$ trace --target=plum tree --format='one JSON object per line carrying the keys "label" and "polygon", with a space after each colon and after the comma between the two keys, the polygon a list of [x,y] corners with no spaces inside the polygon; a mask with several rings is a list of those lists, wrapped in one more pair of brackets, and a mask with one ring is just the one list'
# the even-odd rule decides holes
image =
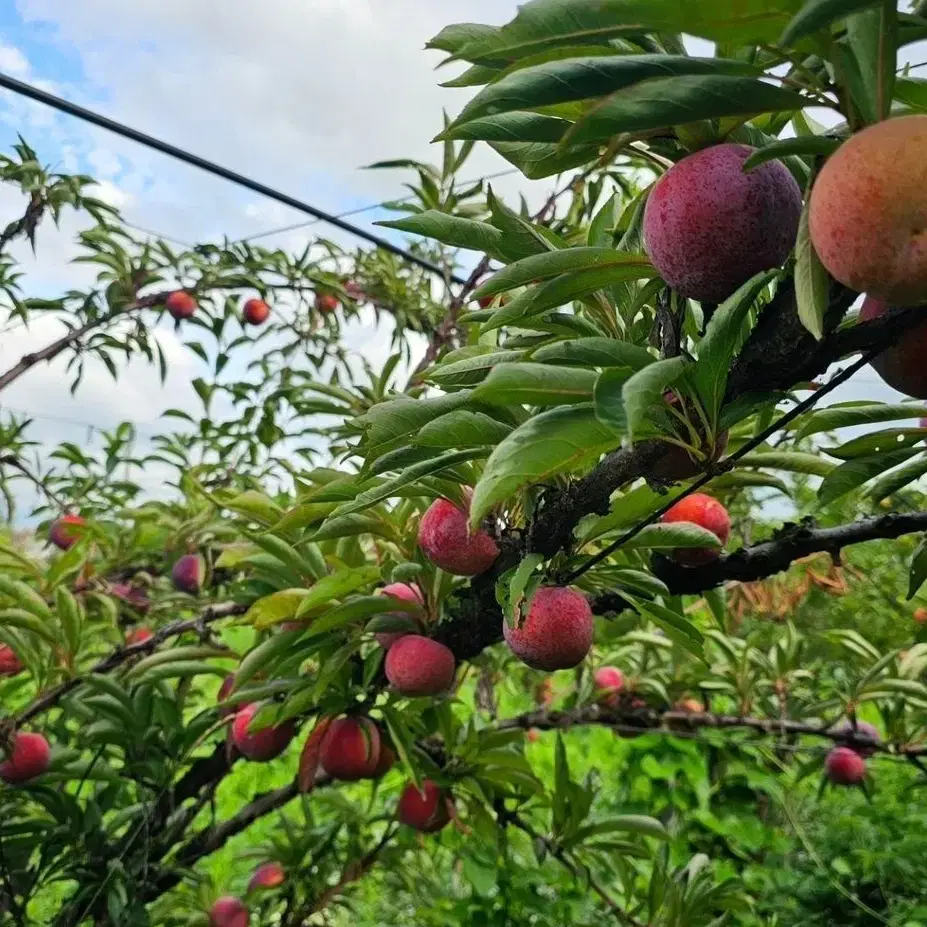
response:
{"label": "plum tree", "polygon": [[506,643],[515,655],[527,665],[537,669],[551,671],[575,667],[584,660],[592,645],[594,630],[593,614],[586,599],[574,589],[557,587],[542,587],[534,594],[524,621],[514,627],[504,620],[503,632]]}
{"label": "plum tree", "polygon": [[217,899],[212,906],[209,913],[209,927],[248,927],[250,920],[249,908],[238,898],[233,896],[224,896]]}
{"label": "plum tree", "polygon": [[286,871],[279,862],[269,862],[261,865],[256,868],[248,884],[249,893],[265,889],[275,888],[283,885],[286,880]]}
{"label": "plum tree", "polygon": [[337,310],[339,303],[337,297],[329,293],[320,292],[316,296],[314,305],[317,311],[323,314],[328,314]]}
{"label": "plum tree", "polygon": [[598,667],[594,674],[594,682],[599,703],[608,707],[615,707],[619,702],[619,698],[624,686],[624,676],[619,668],[612,666]]}
{"label": "plum tree", "polygon": [[197,595],[201,590],[205,581],[206,567],[204,558],[197,554],[188,554],[179,558],[172,568],[171,577],[175,588],[179,591],[185,592],[191,595]]}
{"label": "plum tree", "polygon": [[143,626],[139,626],[128,631],[125,637],[125,642],[127,646],[134,646],[151,640],[153,636],[153,632],[150,628]]}
{"label": "plum tree", "polygon": [[[400,583],[390,583],[382,588],[381,594],[406,602],[411,602],[424,605],[424,597],[420,587],[413,583]],[[383,649],[387,650],[407,632],[403,631],[379,632],[374,635],[376,640]],[[393,615],[402,616],[407,613],[397,611],[386,613]]]}
{"label": "plum tree", "polygon": [[643,228],[646,251],[663,278],[675,290],[688,298],[720,303],[756,273],[782,264],[794,246],[803,201],[798,184],[782,163],[773,160],[747,172],[743,164],[755,150],[746,145],[720,144],[698,151],[677,162],[656,183],[646,203]]}
{"label": "plum tree", "polygon": [[927,169],[922,154],[927,141],[927,115],[917,114],[879,122],[852,136],[827,160],[814,183],[811,195],[809,218],[812,242],[824,266],[841,283],[876,300],[895,305],[917,304],[927,298]]}
{"label": "plum tree", "polygon": [[488,571],[498,557],[499,550],[494,540],[482,529],[470,533],[468,525],[468,512],[458,507],[446,499],[437,499],[422,517],[419,528],[419,544],[430,561],[447,572],[462,576],[475,576]]}
{"label": "plum tree", "polygon": [[450,798],[441,787],[431,780],[423,780],[420,790],[414,783],[409,783],[405,788],[400,798],[397,812],[399,820],[405,825],[423,833],[435,833],[443,828],[450,821],[449,804]]}
{"label": "plum tree", "polygon": [[866,760],[856,751],[848,747],[838,746],[828,752],[825,763],[825,772],[828,779],[836,785],[848,786],[862,783],[866,775]]}
{"label": "plum tree", "polygon": [[355,781],[361,779],[374,777],[379,764],[381,749],[380,731],[371,719],[363,717],[348,717],[335,720],[328,729],[321,746],[321,762],[326,772],[334,778],[345,781]]}
{"label": "plum tree", "polygon": [[[907,333],[902,340],[888,348],[872,360],[872,367],[889,386],[911,397],[927,399],[927,372],[925,372],[925,358],[927,358],[927,324],[917,326]],[[868,296],[862,304],[859,317],[861,321],[868,321],[880,318],[889,310],[888,304]]]}
{"label": "plum tree", "polygon": [[13,649],[7,645],[0,645],[0,676],[15,676],[23,672],[24,666]]}
{"label": "plum tree", "polygon": [[251,298],[244,303],[242,310],[242,318],[244,323],[254,326],[260,326],[266,322],[270,314],[270,307],[264,300],[257,298]]}
{"label": "plum tree", "polygon": [[183,290],[179,290],[170,293],[165,300],[165,307],[171,316],[178,321],[192,317],[196,310],[196,300],[192,295]]}
{"label": "plum tree", "polygon": [[86,523],[84,518],[74,513],[68,513],[55,520],[51,525],[49,531],[49,541],[55,546],[62,550],[68,550],[81,538],[81,530]]}
{"label": "plum tree", "polygon": [[390,647],[386,655],[385,670],[387,678],[396,691],[406,696],[423,696],[436,695],[447,691],[453,683],[456,670],[456,663],[452,650],[439,642],[420,635],[405,635]]}

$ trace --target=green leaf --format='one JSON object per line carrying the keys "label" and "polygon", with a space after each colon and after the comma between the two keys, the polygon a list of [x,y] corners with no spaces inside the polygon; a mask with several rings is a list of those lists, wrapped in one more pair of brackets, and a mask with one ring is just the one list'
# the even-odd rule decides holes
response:
{"label": "green leaf", "polygon": [[251,519],[265,526],[269,526],[278,522],[283,513],[282,509],[265,494],[255,490],[249,490],[222,502],[223,506],[235,512]]}
{"label": "green leaf", "polygon": [[498,32],[498,28],[493,26],[470,23],[448,25],[436,36],[426,43],[425,48],[441,50],[454,54],[467,44],[474,41],[484,40],[491,37]]}
{"label": "green leaf", "polygon": [[842,459],[848,459],[893,451],[914,446],[927,438],[927,430],[918,428],[897,428],[881,430],[860,436],[833,448],[827,448],[826,453],[830,456]]}
{"label": "green leaf", "polygon": [[873,8],[863,9],[846,19],[847,43],[855,59],[860,76],[861,91],[853,95],[867,123],[875,123],[889,117],[893,97],[897,54],[897,29],[898,21],[895,0],[880,0]]}
{"label": "green leaf", "polygon": [[526,352],[519,350],[502,351],[489,349],[472,356],[435,366],[421,374],[424,380],[435,383],[445,389],[476,384],[482,381],[497,364],[519,360]]}
{"label": "green leaf", "polygon": [[545,406],[572,404],[591,400],[597,376],[596,372],[575,367],[562,367],[532,363],[508,363],[495,367],[487,379],[474,391],[474,398],[490,405],[510,405],[521,404]]}
{"label": "green leaf", "polygon": [[399,490],[417,481],[423,477],[445,470],[459,463],[472,460],[485,455],[481,449],[469,450],[453,451],[413,464],[394,477],[384,481],[378,485],[357,495],[353,500],[338,507],[331,517],[340,517],[362,511],[397,494]]}
{"label": "green leaf", "polygon": [[908,462],[873,481],[865,494],[871,499],[877,502],[894,494],[905,486],[927,474],[927,458],[921,457]]}
{"label": "green leaf", "polygon": [[927,577],[927,537],[923,537],[918,545],[912,557],[909,575],[909,582],[907,598],[910,600],[919,590]]}
{"label": "green leaf", "polygon": [[650,619],[662,629],[669,639],[691,654],[704,661],[704,636],[694,624],[685,616],[657,603],[644,603],[638,602],[634,605],[640,612]]}
{"label": "green leaf", "polygon": [[693,373],[693,380],[711,420],[715,421],[720,410],[733,357],[744,337],[744,322],[749,311],[763,291],[778,274],[773,270],[758,274],[742,285],[717,308],[708,324],[704,336],[699,344],[699,354]]}
{"label": "green leaf", "polygon": [[626,269],[635,276],[630,279],[646,279],[657,275],[645,254],[624,254],[611,248],[577,247],[530,256],[507,266],[483,283],[474,291],[473,299],[481,299],[493,296],[539,280],[581,270],[615,268]]}
{"label": "green leaf", "polygon": [[624,543],[621,549],[664,549],[687,548],[705,548],[718,549],[723,546],[717,536],[709,530],[693,523],[684,522],[659,523],[646,526],[633,538]]}
{"label": "green leaf", "polygon": [[[598,154],[598,145],[560,147],[557,143],[506,141],[494,140],[489,142],[490,146],[503,158],[521,171],[527,179],[535,180],[548,178],[587,164],[594,160]],[[478,123],[470,123],[467,127],[472,127]]]}
{"label": "green leaf", "polygon": [[882,0],[807,0],[783,32],[778,44],[785,46],[794,45],[798,40],[830,25],[833,21],[845,18],[855,12],[875,5]]}
{"label": "green leaf", "polygon": [[578,57],[555,61],[516,70],[485,87],[463,110],[453,122],[452,127],[485,116],[491,116],[515,110],[530,110],[549,105],[600,97],[650,78],[678,76],[684,74],[718,74],[755,75],[758,69],[741,61],[710,58],[651,54],[635,55],[616,55],[612,57]]}
{"label": "green leaf", "polygon": [[456,53],[464,60],[481,63],[505,63],[562,44],[602,43],[621,35],[638,35],[649,32],[684,33],[719,42],[738,44],[770,43],[777,39],[801,4],[801,0],[714,0],[710,4],[684,0],[534,0],[522,5],[511,22],[458,48]]}
{"label": "green leaf", "polygon": [[348,594],[363,586],[369,585],[380,580],[380,569],[375,566],[360,567],[344,569],[323,578],[313,585],[302,600],[297,610],[295,617],[299,618],[322,605]]}
{"label": "green leaf", "polygon": [[450,246],[479,252],[503,259],[501,248],[502,234],[492,225],[474,220],[454,216],[435,210],[427,210],[420,213],[394,220],[383,220],[374,224],[432,239]]}
{"label": "green leaf", "polygon": [[747,454],[738,460],[737,465],[745,467],[761,467],[820,476],[826,476],[834,469],[834,465],[817,454],[801,452],[785,451],[760,451]]}
{"label": "green leaf", "polygon": [[493,506],[508,499],[521,489],[544,481],[558,474],[581,469],[596,461],[602,453],[614,448],[616,439],[612,431],[597,421],[592,406],[572,406],[546,412],[534,417],[515,430],[495,448],[475,489],[471,506],[470,523],[474,531]]}
{"label": "green leaf", "polygon": [[528,554],[522,560],[516,569],[508,571],[496,582],[496,599],[502,606],[504,616],[510,627],[515,627],[519,620],[523,604],[528,605],[534,593],[534,588],[540,581],[540,577],[535,572],[545,559],[539,554]]}
{"label": "green leaf", "polygon": [[567,841],[567,848],[579,845],[586,840],[592,837],[619,832],[631,833],[666,841],[670,839],[670,835],[664,824],[655,818],[641,815],[620,815],[592,823],[578,830],[571,840]]}
{"label": "green leaf", "polygon": [[900,77],[895,80],[894,94],[895,98],[911,108],[921,112],[927,112],[927,79]]}
{"label": "green leaf", "polygon": [[511,433],[512,427],[502,423],[481,412],[473,412],[466,410],[457,410],[430,422],[422,428],[415,440],[415,446],[441,449],[450,448],[465,448],[481,446],[495,446]]}
{"label": "green leaf", "polygon": [[510,209],[494,195],[491,186],[487,189],[487,200],[491,213],[491,222],[503,235],[502,243],[507,257],[511,260],[518,260],[535,254],[544,253],[555,249],[548,239],[544,237],[540,230]]}
{"label": "green leaf", "polygon": [[291,654],[295,643],[301,636],[301,631],[279,631],[248,652],[242,660],[235,672],[235,689],[240,690],[252,679],[260,673],[275,660],[282,659]]}
{"label": "green leaf", "polygon": [[903,449],[903,450],[867,457],[855,458],[835,468],[822,482],[818,490],[818,504],[823,507],[888,470],[905,462],[920,451],[916,449]]}
{"label": "green leaf", "polygon": [[686,371],[688,363],[682,356],[657,361],[635,373],[623,384],[621,393],[628,433],[632,438],[645,421],[648,412],[662,397],[665,390],[679,379]]}
{"label": "green leaf", "polygon": [[841,140],[834,137],[814,135],[807,135],[790,138],[779,139],[764,147],[758,149],[745,160],[742,168],[745,172],[750,171],[771,160],[780,160],[794,155],[814,157],[820,156],[825,157],[829,156],[841,145]]}
{"label": "green leaf", "polygon": [[424,616],[424,609],[416,602],[407,602],[385,597],[379,594],[352,599],[313,619],[304,634],[305,639],[332,632],[347,625],[374,615],[382,615],[385,611],[402,613],[411,616]]}
{"label": "green leaf", "polygon": [[796,256],[794,279],[798,314],[803,326],[819,341],[823,336],[823,323],[825,314],[829,304],[829,277],[816,252],[811,238],[809,224],[809,204],[806,203],[801,214],[795,250]]}
{"label": "green leaf", "polygon": [[798,94],[752,78],[729,76],[684,76],[675,78],[662,78],[635,85],[601,100],[564,135],[562,143],[575,145],[593,142],[603,142],[620,133],[637,133],[707,119],[750,116],[771,112],[799,110],[809,102]]}
{"label": "green leaf", "polygon": [[244,622],[252,624],[260,629],[266,628],[294,618],[300,605],[308,594],[308,590],[302,589],[284,589],[273,593],[260,599],[253,603],[243,618]]}
{"label": "green leaf", "polygon": [[918,418],[927,417],[927,404],[896,404],[857,402],[833,406],[811,414],[799,421],[797,437],[804,438],[816,433],[835,430],[839,428],[910,418]]}
{"label": "green leaf", "polygon": [[532,360],[542,363],[602,367],[623,367],[633,371],[638,370],[654,362],[655,358],[647,349],[634,344],[603,337],[590,337],[561,341],[543,346],[532,353]]}

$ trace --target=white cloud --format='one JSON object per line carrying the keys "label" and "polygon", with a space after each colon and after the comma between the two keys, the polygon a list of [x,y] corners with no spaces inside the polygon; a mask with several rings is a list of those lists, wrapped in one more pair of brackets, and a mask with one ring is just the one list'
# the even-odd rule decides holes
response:
{"label": "white cloud", "polygon": [[27,57],[15,46],[0,43],[0,70],[16,77],[27,77],[31,69]]}

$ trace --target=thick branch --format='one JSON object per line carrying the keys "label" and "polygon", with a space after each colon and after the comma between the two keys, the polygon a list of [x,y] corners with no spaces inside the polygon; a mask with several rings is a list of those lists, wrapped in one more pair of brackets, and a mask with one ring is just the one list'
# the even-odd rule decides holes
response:
{"label": "thick branch", "polygon": [[728,730],[741,729],[772,737],[811,736],[827,740],[833,743],[889,754],[905,756],[927,756],[927,747],[875,740],[858,731],[849,729],[841,730],[821,724],[780,719],[722,715],[705,712],[688,712],[676,709],[661,711],[648,708],[639,709],[622,706],[611,708],[594,705],[566,711],[535,711],[501,721],[499,729],[517,729],[562,730],[585,725],[600,725],[622,731],[642,731],[672,734],[681,731],[708,728]]}
{"label": "thick branch", "polygon": [[831,528],[816,529],[807,524],[788,524],[778,531],[772,540],[723,555],[715,562],[700,567],[684,567],[663,556],[654,561],[654,573],[668,585],[673,594],[700,593],[729,581],[752,582],[786,570],[795,561],[816,552],[827,552],[837,556],[844,547],[877,539],[894,539],[906,534],[927,531],[927,513],[910,514],[888,514]]}
{"label": "thick branch", "polygon": [[22,711],[15,720],[16,726],[20,726],[53,707],[64,697],[80,685],[90,675],[109,672],[131,659],[151,653],[166,640],[191,631],[202,632],[208,624],[235,615],[243,614],[249,606],[244,604],[230,602],[207,607],[198,617],[172,623],[163,627],[154,633],[151,638],[136,644],[119,647],[94,665],[87,674],[73,677],[44,693]]}

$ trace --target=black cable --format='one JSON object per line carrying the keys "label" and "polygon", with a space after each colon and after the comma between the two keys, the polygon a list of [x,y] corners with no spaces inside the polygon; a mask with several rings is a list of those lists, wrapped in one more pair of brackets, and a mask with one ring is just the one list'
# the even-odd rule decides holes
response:
{"label": "black cable", "polygon": [[295,209],[362,239],[433,274],[463,286],[466,282],[463,278],[446,271],[437,264],[415,255],[393,244],[386,239],[344,221],[337,216],[321,210],[303,201],[172,145],[2,73],[0,73],[0,87],[33,100],[155,150]]}

